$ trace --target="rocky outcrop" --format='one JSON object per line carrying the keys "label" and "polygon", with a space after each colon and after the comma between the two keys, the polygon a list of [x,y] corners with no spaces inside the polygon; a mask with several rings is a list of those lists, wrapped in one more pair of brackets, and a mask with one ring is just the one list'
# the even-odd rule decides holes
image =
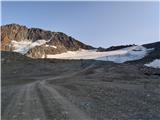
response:
{"label": "rocky outcrop", "polygon": [[153,68],[144,66],[139,69],[144,73],[144,74],[149,76],[152,75],[156,75],[160,76],[160,69],[158,68]]}
{"label": "rocky outcrop", "polygon": [[136,46],[134,44],[132,45],[124,45],[116,46],[112,46],[108,48],[103,48],[101,47],[97,48],[97,52],[102,52],[109,51],[122,49],[127,47]]}
{"label": "rocky outcrop", "polygon": [[143,46],[147,48],[148,49],[153,49],[148,55],[144,57],[141,61],[147,62],[151,62],[156,59],[160,59],[160,42],[156,42],[154,43],[144,44]]}
{"label": "rocky outcrop", "polygon": [[57,47],[56,49],[50,46],[51,47],[47,47],[44,45],[40,46],[37,46],[31,49],[27,52],[26,56],[33,58],[46,58],[47,54],[59,54],[65,52],[67,52],[67,49],[64,47]]}
{"label": "rocky outcrop", "polygon": [[[18,42],[21,41],[26,40],[34,42],[38,40],[45,40],[47,41],[46,44],[32,48],[26,53],[27,56],[37,58],[41,57],[47,54],[53,54],[62,53],[68,51],[68,50],[73,51],[81,49],[93,49],[93,47],[85,44],[61,32],[55,32],[47,31],[42,29],[36,28],[27,28],[26,26],[22,26],[17,24],[11,24],[7,25],[1,26],[1,51],[10,51],[14,50],[11,45],[11,41],[14,40]],[[49,47],[52,46],[56,46],[56,48],[54,47]],[[45,46],[47,45],[48,47]]]}
{"label": "rocky outcrop", "polygon": [[57,46],[58,47],[62,47],[62,46],[66,48],[68,50],[77,50],[81,48],[84,49],[92,49],[93,47],[86,45],[83,43],[77,40],[76,40],[70,36],[67,36],[66,34],[59,32],[55,33],[54,33],[49,43],[48,44]]}
{"label": "rocky outcrop", "polygon": [[158,42],[151,43],[147,44],[144,44],[143,46],[149,49],[153,49],[151,48],[155,49],[150,53],[150,56],[147,56],[153,59],[160,59],[160,41]]}
{"label": "rocky outcrop", "polygon": [[29,39],[33,41],[40,40],[41,39],[48,40],[52,37],[53,33],[50,31],[43,30],[38,28],[32,28],[28,30],[28,35],[27,39]]}

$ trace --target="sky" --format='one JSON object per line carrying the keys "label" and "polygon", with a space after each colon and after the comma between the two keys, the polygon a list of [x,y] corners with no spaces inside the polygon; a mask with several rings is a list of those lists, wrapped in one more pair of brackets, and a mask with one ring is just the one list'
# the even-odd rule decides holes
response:
{"label": "sky", "polygon": [[63,1],[59,2],[53,1],[44,2],[44,1],[35,2],[31,1],[25,2],[13,2],[2,2],[2,6],[1,11],[2,9],[1,18],[2,16],[1,24],[3,25],[8,24],[15,23],[29,27],[40,28],[57,32],[63,32],[70,36],[71,36],[80,41],[93,46],[97,47],[101,46],[102,47],[106,47],[125,44],[138,44],[149,43],[159,41],[159,32],[160,34],[159,27],[160,27],[159,23],[160,15],[159,17],[160,11],[160,4],[158,1],[152,2],[127,2],[121,1],[113,2],[109,1],[93,2],[86,1],[76,2],[67,2]]}

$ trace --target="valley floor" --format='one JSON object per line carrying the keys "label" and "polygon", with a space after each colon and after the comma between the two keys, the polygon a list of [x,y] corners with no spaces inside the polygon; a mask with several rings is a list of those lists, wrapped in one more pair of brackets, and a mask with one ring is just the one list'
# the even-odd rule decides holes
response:
{"label": "valley floor", "polygon": [[19,60],[14,61],[8,61],[2,62],[2,87],[1,91],[2,99],[2,120],[160,120],[160,76],[157,74],[146,74],[142,65],[134,63],[130,63],[116,64],[111,62],[107,62],[87,60],[25,60]]}

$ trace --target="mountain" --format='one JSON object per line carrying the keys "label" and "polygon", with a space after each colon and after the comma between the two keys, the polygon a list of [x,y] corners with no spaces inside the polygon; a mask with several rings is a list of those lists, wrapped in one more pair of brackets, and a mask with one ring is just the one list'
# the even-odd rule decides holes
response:
{"label": "mountain", "polygon": [[40,58],[45,57],[46,54],[54,54],[61,53],[69,51],[73,51],[81,49],[87,49],[85,50],[93,49],[94,47],[87,45],[61,32],[54,32],[41,29],[37,28],[28,28],[25,26],[20,25],[16,24],[7,24],[9,25],[5,25],[1,26],[1,51],[12,51],[19,52],[30,57],[35,58]]}
{"label": "mountain", "polygon": [[149,62],[150,62],[156,59],[160,59],[160,42],[150,43],[151,44],[138,45],[132,44],[134,45],[128,45],[112,46],[108,48],[102,48],[100,47],[96,49],[93,47],[85,44],[61,32],[54,32],[41,29],[37,28],[27,28],[26,26],[22,26],[17,24],[11,24],[7,25],[1,26],[1,51],[8,51],[20,53],[31,58],[46,58],[67,59],[90,59],[106,61],[112,61],[118,63],[123,63],[129,61],[130,61],[143,64]]}

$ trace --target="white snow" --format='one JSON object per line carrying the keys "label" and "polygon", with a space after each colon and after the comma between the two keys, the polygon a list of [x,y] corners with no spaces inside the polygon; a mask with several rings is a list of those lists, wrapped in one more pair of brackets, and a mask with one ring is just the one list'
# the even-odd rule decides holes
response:
{"label": "white snow", "polygon": [[156,68],[160,68],[160,59],[156,59],[150,63],[146,64],[145,65],[145,66],[150,67]]}
{"label": "white snow", "polygon": [[17,42],[19,41],[12,40],[10,46],[11,47],[12,47],[15,49],[12,51],[16,52],[20,52],[19,53],[23,54],[27,53],[30,49],[36,46],[40,46],[46,43],[47,42],[49,41],[43,40],[38,40],[34,42],[28,40],[24,40]]}
{"label": "white snow", "polygon": [[57,47],[53,45],[44,45],[47,47],[52,47],[56,49]]}
{"label": "white snow", "polygon": [[[147,50],[145,47],[141,46],[134,46],[132,47],[128,47],[120,50],[126,51],[123,53],[125,54],[119,54],[108,56],[102,57],[97,59],[97,60],[112,61],[116,63],[123,63],[127,61],[131,61],[141,59],[145,56],[146,56],[149,50],[152,50],[150,49]],[[117,52],[119,51],[118,49]]]}
{"label": "white snow", "polygon": [[69,51],[65,53],[58,54],[52,55],[47,55],[47,58],[51,58],[64,59],[92,59],[106,61],[112,61],[118,63],[122,63],[126,61],[129,61],[141,59],[146,55],[147,55],[147,54],[149,50],[142,46],[131,46],[133,47],[128,47],[123,49],[111,51],[103,52],[96,52],[96,50],[85,50],[73,51]]}

